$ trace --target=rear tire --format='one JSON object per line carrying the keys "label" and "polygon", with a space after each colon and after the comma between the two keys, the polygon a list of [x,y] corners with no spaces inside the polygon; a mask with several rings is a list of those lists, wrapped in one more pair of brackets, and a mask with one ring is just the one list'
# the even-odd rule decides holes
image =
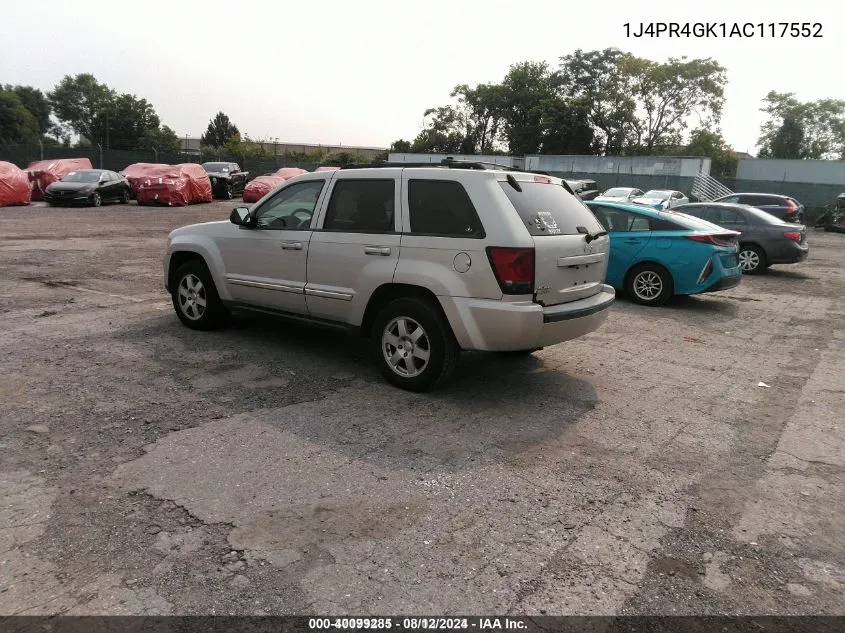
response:
{"label": "rear tire", "polygon": [[131,198],[131,194],[129,190],[124,190],[120,198],[120,203],[125,205],[130,203]]}
{"label": "rear tire", "polygon": [[672,277],[666,269],[659,265],[650,263],[637,265],[630,270],[627,276],[625,286],[626,291],[631,300],[638,304],[648,306],[662,306],[673,296],[674,292]]}
{"label": "rear tire", "polygon": [[229,314],[219,297],[212,278],[204,262],[197,260],[191,260],[179,267],[173,275],[171,294],[173,305],[177,315],[184,325],[190,328],[200,330],[209,330],[218,328],[225,324],[228,318]]}
{"label": "rear tire", "polygon": [[741,244],[738,256],[742,273],[750,275],[759,274],[765,271],[767,267],[765,252],[757,246],[750,244]]}
{"label": "rear tire", "polygon": [[384,307],[375,318],[371,342],[374,359],[384,378],[393,385],[402,389],[415,392],[424,392],[432,390],[446,382],[454,371],[460,351],[448,322],[438,308],[430,300],[409,297],[394,300]]}

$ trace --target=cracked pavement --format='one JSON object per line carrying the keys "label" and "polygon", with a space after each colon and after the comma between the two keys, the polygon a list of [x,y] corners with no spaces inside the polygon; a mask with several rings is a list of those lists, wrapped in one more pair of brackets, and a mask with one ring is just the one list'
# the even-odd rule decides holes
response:
{"label": "cracked pavement", "polygon": [[183,209],[159,209],[117,205],[94,209],[7,208],[0,211],[0,425],[0,614],[18,614],[707,614],[845,614],[845,435],[841,396],[845,391],[845,236],[810,231],[811,256],[804,264],[778,267],[727,292],[675,300],[663,309],[642,308],[620,298],[604,327],[589,336],[520,359],[464,353],[454,381],[442,391],[422,395],[400,392],[382,382],[362,342],[349,336],[261,319],[239,318],[230,329],[204,334],[180,325],[161,286],[161,256],[168,230],[191,222],[227,218],[232,202]]}

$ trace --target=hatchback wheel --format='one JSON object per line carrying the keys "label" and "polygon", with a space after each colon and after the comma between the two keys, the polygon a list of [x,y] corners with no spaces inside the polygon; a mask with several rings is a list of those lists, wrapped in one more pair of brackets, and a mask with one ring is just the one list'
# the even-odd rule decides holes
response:
{"label": "hatchback wheel", "polygon": [[98,207],[102,205],[102,198],[100,194],[95,192],[90,197],[90,205],[94,207]]}
{"label": "hatchback wheel", "polygon": [[193,259],[179,267],[173,277],[172,293],[172,299],[175,311],[183,324],[193,329],[207,330],[216,328],[224,324],[228,313],[220,299],[210,274],[204,263]]}
{"label": "hatchback wheel", "polygon": [[673,296],[673,281],[668,271],[661,266],[654,264],[642,264],[634,268],[629,272],[626,283],[626,290],[630,298],[636,303],[649,306],[658,306],[663,305]]}
{"label": "hatchback wheel", "polygon": [[373,352],[380,371],[387,381],[400,388],[417,392],[429,391],[445,382],[453,372],[459,353],[459,349],[447,320],[431,301],[415,298],[405,298],[392,301],[376,316],[372,338]]}
{"label": "hatchback wheel", "polygon": [[758,274],[766,269],[766,260],[764,252],[759,248],[753,245],[744,244],[740,246],[738,257],[740,266],[744,274]]}

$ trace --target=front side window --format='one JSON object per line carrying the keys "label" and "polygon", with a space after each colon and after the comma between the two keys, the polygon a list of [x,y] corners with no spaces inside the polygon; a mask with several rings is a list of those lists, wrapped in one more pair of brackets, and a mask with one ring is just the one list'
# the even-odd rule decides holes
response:
{"label": "front side window", "polygon": [[258,228],[271,229],[307,229],[310,225],[320,194],[326,183],[322,179],[293,184],[281,190],[273,197],[264,203],[256,212],[256,224]]}
{"label": "front side window", "polygon": [[461,183],[453,181],[410,180],[408,187],[410,223],[411,234],[457,237],[483,238],[485,235],[475,209],[466,191]]}
{"label": "front side window", "polygon": [[387,233],[394,232],[395,181],[391,179],[347,179],[337,181],[332,192],[323,226],[323,230],[357,233]]}

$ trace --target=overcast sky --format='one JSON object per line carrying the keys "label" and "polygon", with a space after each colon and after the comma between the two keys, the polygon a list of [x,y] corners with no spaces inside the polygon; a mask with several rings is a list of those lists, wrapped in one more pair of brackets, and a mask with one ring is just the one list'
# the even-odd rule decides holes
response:
{"label": "overcast sky", "polygon": [[[152,102],[162,120],[180,135],[199,136],[218,109],[227,113],[244,134],[290,142],[383,146],[400,137],[410,139],[420,131],[425,108],[445,104],[454,84],[499,81],[515,61],[545,60],[556,65],[559,57],[580,48],[588,50],[616,47],[657,61],[672,56],[713,57],[728,69],[727,101],[722,123],[723,134],[736,150],[754,152],[762,117],[759,108],[767,91],[795,92],[799,99],[845,98],[842,65],[845,55],[845,40],[841,28],[845,3],[833,0],[771,1],[711,0],[704,2],[606,0],[594,2],[465,0],[317,0],[312,2],[235,0],[146,0],[142,4],[98,1],[4,0],[0,25],[0,83],[27,84],[49,91],[65,74],[90,73],[119,92],[131,92]],[[671,39],[626,38],[623,23],[673,22],[821,22],[823,38]]]}

